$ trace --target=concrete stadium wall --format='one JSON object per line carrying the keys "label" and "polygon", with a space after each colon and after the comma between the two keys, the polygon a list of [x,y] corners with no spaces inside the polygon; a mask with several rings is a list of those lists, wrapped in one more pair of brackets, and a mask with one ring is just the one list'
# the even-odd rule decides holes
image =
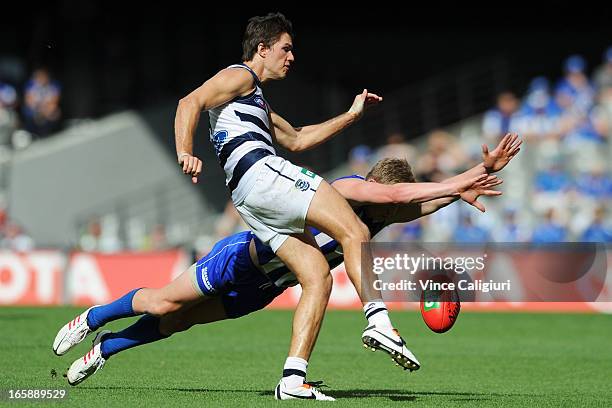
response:
{"label": "concrete stadium wall", "polygon": [[[114,199],[119,202],[129,196],[131,200],[138,200],[137,191],[147,191],[156,188],[173,188],[173,194],[180,195],[181,209],[188,205],[194,213],[207,214],[207,205],[191,184],[190,180],[180,172],[174,158],[156,141],[152,131],[135,112],[123,112],[103,119],[72,127],[50,139],[39,142],[14,156],[9,179],[9,216],[23,226],[34,239],[37,245],[66,247],[74,244],[76,239],[76,224],[83,215],[94,212],[104,203],[112,207]],[[151,200],[151,194],[142,196],[142,200]],[[175,211],[171,206],[168,211]]]}

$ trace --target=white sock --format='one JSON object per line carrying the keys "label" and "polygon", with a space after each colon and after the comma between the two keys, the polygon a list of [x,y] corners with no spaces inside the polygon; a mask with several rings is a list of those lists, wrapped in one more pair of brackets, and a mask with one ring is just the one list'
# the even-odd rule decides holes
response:
{"label": "white sock", "polygon": [[288,357],[284,365],[283,374],[282,380],[287,388],[295,388],[300,386],[304,383],[308,362],[302,358],[296,357]]}
{"label": "white sock", "polygon": [[366,303],[363,307],[364,313],[369,325],[375,325],[378,327],[384,327],[391,328],[393,327],[389,318],[388,311],[385,304],[382,300],[378,300]]}

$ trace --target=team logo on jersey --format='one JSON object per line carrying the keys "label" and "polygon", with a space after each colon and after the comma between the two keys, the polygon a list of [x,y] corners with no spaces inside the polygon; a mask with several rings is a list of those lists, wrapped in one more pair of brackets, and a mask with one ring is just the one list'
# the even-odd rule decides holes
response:
{"label": "team logo on jersey", "polygon": [[301,179],[298,179],[295,184],[295,186],[298,190],[303,191],[307,191],[310,187],[310,183]]}
{"label": "team logo on jersey", "polygon": [[315,178],[315,173],[312,172],[304,168],[302,168],[301,171],[301,173],[306,175],[307,176],[311,178]]}
{"label": "team logo on jersey", "polygon": [[263,109],[266,110],[266,103],[264,99],[261,97],[257,96],[254,98],[254,102]]}
{"label": "team logo on jersey", "polygon": [[212,142],[216,152],[218,156],[219,154],[223,144],[226,139],[229,133],[225,130],[220,130],[222,131],[218,131],[211,135],[211,142]]}

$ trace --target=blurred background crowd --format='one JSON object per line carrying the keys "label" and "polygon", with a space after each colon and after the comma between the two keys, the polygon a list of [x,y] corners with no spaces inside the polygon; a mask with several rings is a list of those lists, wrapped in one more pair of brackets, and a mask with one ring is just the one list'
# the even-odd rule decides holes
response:
{"label": "blurred background crowd", "polygon": [[[510,165],[498,175],[505,180],[500,189],[504,194],[497,198],[481,199],[488,211],[484,214],[461,202],[449,206],[432,215],[410,223],[388,227],[376,239],[382,241],[459,242],[466,243],[503,242],[556,242],[573,241],[612,242],[612,216],[610,208],[612,197],[612,142],[612,47],[600,51],[601,59],[591,66],[580,54],[566,55],[555,76],[536,76],[528,79],[523,86],[498,90],[487,109],[469,112],[453,120],[431,126],[424,125],[417,133],[397,119],[394,126],[378,128],[374,137],[371,129],[360,131],[370,136],[360,138],[344,152],[344,159],[321,171],[313,160],[300,161],[299,155],[291,160],[311,168],[330,180],[346,174],[365,174],[379,159],[387,157],[406,158],[411,165],[418,181],[440,181],[466,170],[480,162],[483,142],[492,149],[507,132],[517,132],[524,142],[520,153]],[[2,60],[0,64],[0,161],[7,163],[17,154],[60,133],[70,125],[70,118],[63,114],[64,85],[51,69],[41,64],[28,70],[10,60]],[[203,228],[172,225],[161,218],[156,222],[141,223],[135,218],[126,220],[114,211],[91,215],[76,226],[72,247],[89,251],[113,252],[125,250],[144,251],[161,250],[179,246],[190,247],[200,255],[209,250],[216,240],[246,228],[229,200],[213,213],[205,215],[214,221]],[[20,220],[11,219],[9,209],[9,164],[0,176],[0,249],[26,251],[49,244],[36,242]],[[327,116],[337,113],[327,110]]]}
{"label": "blurred background crowd", "polygon": [[493,211],[481,215],[465,204],[448,207],[431,216],[409,224],[390,228],[383,240],[419,240],[443,242],[450,241],[472,243],[495,242],[553,242],[576,241],[612,242],[612,226],[609,211],[612,195],[612,179],[610,171],[612,124],[612,47],[605,51],[602,64],[596,67],[591,76],[587,75],[586,61],[579,55],[571,55],[564,61],[562,78],[535,77],[531,81],[525,94],[517,95],[508,90],[498,94],[496,105],[483,114],[481,125],[481,138],[436,129],[428,134],[419,149],[404,143],[401,134],[390,135],[387,146],[372,152],[366,145],[355,149],[350,160],[353,169],[363,174],[363,169],[380,158],[389,156],[406,157],[413,164],[418,181],[441,181],[473,166],[480,161],[480,142],[485,143],[491,148],[508,132],[517,132],[524,141],[522,151],[500,176],[505,179],[504,195],[498,199],[485,200]]}
{"label": "blurred background crowd", "polygon": [[53,79],[47,67],[39,67],[33,71],[22,85],[20,79],[23,75],[19,70],[17,75],[9,80],[0,77],[0,145],[4,148],[21,149],[26,147],[34,140],[46,137],[60,129],[62,116],[60,107],[61,95],[61,85],[57,80]]}
{"label": "blurred background crowd", "polygon": [[[524,141],[522,151],[500,175],[506,182],[500,188],[505,194],[493,199],[481,198],[488,210],[484,215],[462,202],[446,207],[434,214],[409,223],[390,226],[376,237],[376,241],[409,241],[475,243],[498,242],[526,243],[583,242],[612,242],[612,220],[609,208],[612,201],[612,177],[610,165],[612,154],[612,46],[604,52],[603,62],[588,75],[585,60],[579,55],[571,55],[563,62],[561,78],[536,77],[532,79],[525,94],[517,95],[511,91],[504,91],[497,96],[495,104],[479,120],[479,133],[457,126],[458,135],[447,129],[435,129],[418,140],[407,141],[406,136],[400,132],[391,133],[382,147],[374,148],[364,144],[354,147],[349,153],[346,166],[332,173],[337,176],[344,174],[365,175],[379,159],[392,157],[409,160],[418,182],[440,182],[476,165],[481,161],[481,143],[486,143],[491,150],[508,132],[517,132]],[[215,239],[247,228],[229,201],[216,226]]]}

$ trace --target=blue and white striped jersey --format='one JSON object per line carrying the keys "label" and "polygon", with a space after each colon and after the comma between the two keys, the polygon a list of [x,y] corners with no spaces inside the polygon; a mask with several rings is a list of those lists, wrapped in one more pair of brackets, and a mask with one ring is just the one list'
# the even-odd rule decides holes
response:
{"label": "blue and white striped jersey", "polygon": [[[226,184],[230,189],[234,203],[241,202],[248,191],[247,187],[253,184],[244,178],[247,171],[259,160],[269,155],[276,155],[270,130],[269,109],[261,88],[261,84],[256,74],[246,64],[237,64],[227,67],[233,69],[247,69],[254,78],[255,90],[247,96],[240,96],[216,108],[209,110],[210,128],[210,139],[214,146],[217,157],[226,174]],[[256,176],[255,172],[251,172],[252,177]]]}
{"label": "blue and white striped jersey", "polygon": [[[295,286],[298,282],[295,276],[274,253],[271,248],[261,242],[258,238],[253,235],[255,242],[259,264],[268,278],[278,287],[282,287]],[[337,241],[326,234],[314,228],[309,227],[315,238],[318,245],[329,263],[330,269],[334,268],[343,262],[343,255],[342,248]],[[364,206],[354,210],[362,221],[369,229],[372,237],[379,232],[386,226],[384,220],[373,220],[367,215]],[[363,176],[353,175],[340,178],[358,178],[364,180]]]}

